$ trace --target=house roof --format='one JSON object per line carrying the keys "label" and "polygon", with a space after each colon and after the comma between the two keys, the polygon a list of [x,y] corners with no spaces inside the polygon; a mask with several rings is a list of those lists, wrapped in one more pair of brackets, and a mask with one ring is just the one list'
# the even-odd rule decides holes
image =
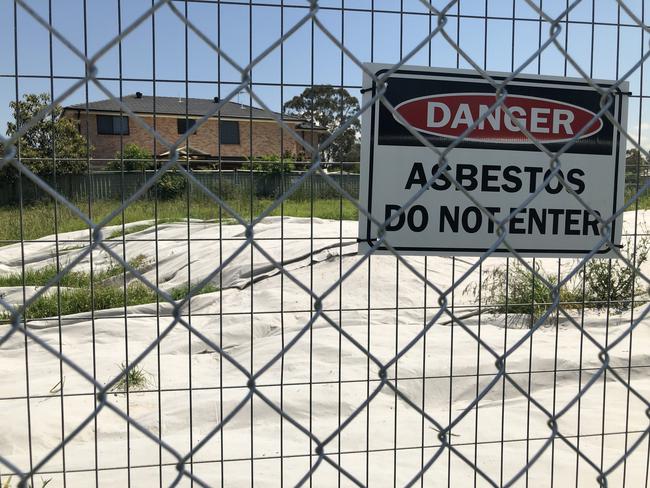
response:
{"label": "house roof", "polygon": [[[154,114],[154,100],[155,102],[155,113],[160,115],[195,116],[201,117],[215,109],[215,101],[211,99],[170,97],[158,96],[154,97],[143,95],[139,98],[134,94],[123,96],[122,102],[136,114]],[[259,108],[228,101],[219,109],[222,117],[248,119],[258,119],[272,120],[271,116],[265,111]],[[111,99],[106,99],[92,102],[77,104],[65,107],[64,110],[88,110],[92,112],[113,112],[118,113],[122,111],[120,105]],[[290,121],[303,122],[301,118],[284,114],[284,120]],[[282,114],[275,112],[278,116]]]}

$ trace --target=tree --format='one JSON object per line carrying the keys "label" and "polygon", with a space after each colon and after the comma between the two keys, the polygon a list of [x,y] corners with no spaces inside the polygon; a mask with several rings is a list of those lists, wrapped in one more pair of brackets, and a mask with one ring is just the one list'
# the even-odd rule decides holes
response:
{"label": "tree", "polygon": [[360,144],[359,142],[355,142],[350,149],[344,156],[342,159],[343,162],[359,162],[360,160]]}
{"label": "tree", "polygon": [[111,161],[107,164],[107,169],[119,171],[123,166],[124,171],[140,171],[150,169],[154,167],[152,154],[146,149],[141,147],[135,143],[129,143],[124,146],[122,153],[116,151],[115,160]]}
{"label": "tree", "polygon": [[[299,95],[294,97],[283,105],[285,113],[297,116],[326,129],[332,133],[357,113],[359,109],[359,103],[356,97],[352,96],[345,88],[328,85],[317,85],[306,89]],[[354,146],[357,141],[360,123],[356,118],[345,131],[324,151],[323,158],[328,161],[344,161],[347,155],[353,152]]]}
{"label": "tree", "polygon": [[[639,177],[646,175],[648,170],[648,162],[637,148],[632,149],[627,149],[626,154],[625,172],[626,174],[625,181],[627,185],[636,186],[637,182],[639,182]],[[641,180],[640,185],[644,184],[646,180]]]}
{"label": "tree", "polygon": [[[56,174],[76,174],[83,173],[88,165],[85,160],[92,148],[87,145],[85,137],[79,133],[76,123],[72,120],[63,117],[63,109],[57,104],[50,113],[28,130],[20,139],[20,148],[19,155],[21,162],[37,175],[42,176]],[[10,102],[10,107],[13,114],[13,122],[8,122],[6,134],[10,137],[31,120],[43,109],[50,104],[51,100],[49,95],[45,93],[39,94],[25,94],[22,100]],[[17,172],[11,167],[5,166],[0,177],[16,178]]]}

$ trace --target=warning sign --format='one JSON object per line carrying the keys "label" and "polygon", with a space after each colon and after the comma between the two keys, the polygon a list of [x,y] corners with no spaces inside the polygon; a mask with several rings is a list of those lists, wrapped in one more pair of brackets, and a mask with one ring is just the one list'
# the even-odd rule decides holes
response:
{"label": "warning sign", "polygon": [[[405,121],[434,146],[442,150],[450,145],[484,114],[489,113],[447,156],[448,173],[483,206],[499,220],[505,218],[536,191],[550,173],[550,158],[526,136],[501,107],[489,112],[496,99],[494,88],[474,71],[404,67],[390,76],[386,97]],[[606,117],[593,119],[600,110],[601,95],[583,80],[542,76],[522,75],[507,85],[508,95],[504,103],[523,126],[550,151],[557,152],[586,127],[582,133],[560,157],[561,174],[569,187],[603,218],[609,218],[624,202],[625,139]],[[382,222],[395,213],[440,170],[437,155],[409,132],[401,120],[378,101],[363,114],[360,201],[378,221]],[[405,254],[461,255],[482,255],[498,238],[496,225],[445,176],[441,174],[421,196],[387,227],[387,239],[395,249]],[[596,218],[556,180],[552,179],[530,203],[507,223],[508,241],[523,256],[571,257],[590,253],[601,238]],[[626,83],[616,93],[609,111],[622,127],[626,128],[628,87]],[[359,251],[365,251],[377,241],[377,226],[362,215],[359,222]],[[364,102],[370,100],[377,90],[370,78],[365,78]],[[620,244],[622,220],[620,216],[613,225],[613,242]],[[390,69],[388,65],[368,64],[370,70],[379,75]],[[596,255],[605,258],[613,254],[603,244]],[[503,245],[495,250],[496,255],[508,255],[509,251]],[[600,86],[608,89],[613,82],[597,81]],[[494,73],[491,77],[500,81],[505,76]]]}

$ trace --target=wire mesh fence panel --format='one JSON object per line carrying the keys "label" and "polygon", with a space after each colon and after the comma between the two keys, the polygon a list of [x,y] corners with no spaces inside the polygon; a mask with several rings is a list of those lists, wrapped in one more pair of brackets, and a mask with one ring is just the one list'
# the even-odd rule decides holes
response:
{"label": "wire mesh fence panel", "polygon": [[[127,0],[0,0],[0,118],[7,131],[0,139],[0,486],[647,486],[650,476],[650,330],[648,322],[648,113],[647,108],[648,6],[644,0]],[[447,166],[496,114],[546,161],[526,200],[499,216],[468,190]],[[404,118],[387,95],[392,76],[407,65],[457,69],[486,85],[491,101],[475,120],[456,114],[468,127],[440,145]],[[434,169],[393,214],[377,217],[359,195],[369,148],[360,146],[361,119],[377,108],[419,141]],[[478,256],[407,255],[397,250],[394,228],[442,179],[493,226],[493,236]],[[523,257],[513,243],[517,219],[549,185],[566,190],[585,219],[591,219],[599,242],[576,258]],[[552,146],[510,102],[520,77],[545,74],[579,83],[599,98],[599,109],[582,129]],[[605,215],[583,199],[562,171],[585,131],[601,120],[626,147],[623,203]],[[365,219],[376,237],[365,247],[359,246],[357,219]],[[614,118],[611,106],[624,95],[628,100],[627,120]],[[382,63],[387,69],[373,72],[366,63]]]}

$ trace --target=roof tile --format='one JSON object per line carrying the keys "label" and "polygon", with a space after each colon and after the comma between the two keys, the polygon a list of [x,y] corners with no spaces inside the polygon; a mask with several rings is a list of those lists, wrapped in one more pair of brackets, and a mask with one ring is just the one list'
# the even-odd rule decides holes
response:
{"label": "roof tile", "polygon": [[[211,99],[169,97],[157,96],[143,96],[139,99],[134,93],[123,97],[122,102],[131,110],[137,114],[154,114],[154,100],[155,102],[155,113],[162,115],[178,115],[199,117],[211,112],[215,107],[215,102]],[[259,108],[228,101],[223,106],[220,110],[221,116],[231,118],[252,119],[273,119],[265,110]],[[66,106],[65,109],[78,110],[87,110],[97,112],[122,112],[120,105],[111,99],[97,101]],[[290,121],[303,121],[304,119],[284,114],[284,119]]]}

